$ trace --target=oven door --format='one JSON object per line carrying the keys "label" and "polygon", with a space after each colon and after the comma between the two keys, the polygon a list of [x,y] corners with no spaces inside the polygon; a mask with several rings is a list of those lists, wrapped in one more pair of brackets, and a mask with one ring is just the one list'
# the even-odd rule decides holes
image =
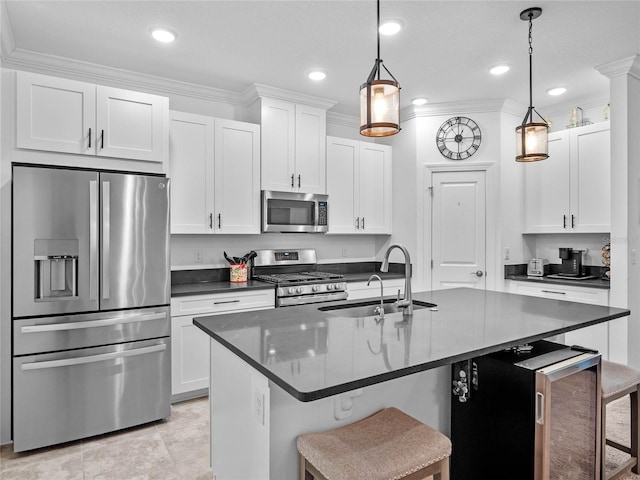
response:
{"label": "oven door", "polygon": [[328,208],[327,204],[328,196],[323,195],[288,192],[262,191],[262,232],[269,232],[324,233],[328,231],[328,218],[327,214]]}
{"label": "oven door", "polygon": [[535,480],[556,480],[572,478],[584,480],[597,480],[600,474],[601,410],[601,355],[585,353],[576,357],[562,361],[536,371],[535,426]]}

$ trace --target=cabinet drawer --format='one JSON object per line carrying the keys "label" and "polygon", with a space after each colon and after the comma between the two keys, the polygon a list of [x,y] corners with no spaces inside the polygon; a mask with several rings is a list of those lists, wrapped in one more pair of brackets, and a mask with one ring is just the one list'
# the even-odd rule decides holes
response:
{"label": "cabinet drawer", "polygon": [[263,290],[257,290],[206,295],[189,296],[173,298],[171,302],[171,316],[220,313],[233,311],[275,308],[275,289],[265,289]]}
{"label": "cabinet drawer", "polygon": [[608,306],[609,302],[609,290],[577,287],[551,284],[541,285],[531,285],[526,282],[517,282],[511,281],[509,291],[513,293],[550,298],[604,306]]}

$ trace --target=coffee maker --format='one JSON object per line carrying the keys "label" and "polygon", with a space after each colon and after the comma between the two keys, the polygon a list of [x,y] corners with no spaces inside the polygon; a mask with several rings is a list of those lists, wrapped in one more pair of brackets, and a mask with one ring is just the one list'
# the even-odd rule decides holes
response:
{"label": "coffee maker", "polygon": [[560,272],[563,276],[578,277],[583,276],[583,250],[579,250],[571,248],[559,248],[559,256],[562,261]]}

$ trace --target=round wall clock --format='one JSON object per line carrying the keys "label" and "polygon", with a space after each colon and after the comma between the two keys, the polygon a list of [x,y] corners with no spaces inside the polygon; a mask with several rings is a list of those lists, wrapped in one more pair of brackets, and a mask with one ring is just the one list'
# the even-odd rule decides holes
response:
{"label": "round wall clock", "polygon": [[439,150],[442,155],[452,160],[463,160],[472,156],[479,148],[481,141],[481,132],[479,127],[472,119],[465,117],[451,117],[440,126],[436,135],[436,143]]}

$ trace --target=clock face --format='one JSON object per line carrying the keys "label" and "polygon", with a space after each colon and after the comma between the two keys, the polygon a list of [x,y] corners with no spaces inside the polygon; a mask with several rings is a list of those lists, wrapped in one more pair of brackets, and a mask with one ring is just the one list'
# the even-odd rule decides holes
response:
{"label": "clock face", "polygon": [[466,117],[452,117],[440,126],[436,136],[436,143],[439,150],[442,155],[452,160],[463,160],[472,156],[479,148],[481,141],[481,131],[477,124],[472,120]]}

